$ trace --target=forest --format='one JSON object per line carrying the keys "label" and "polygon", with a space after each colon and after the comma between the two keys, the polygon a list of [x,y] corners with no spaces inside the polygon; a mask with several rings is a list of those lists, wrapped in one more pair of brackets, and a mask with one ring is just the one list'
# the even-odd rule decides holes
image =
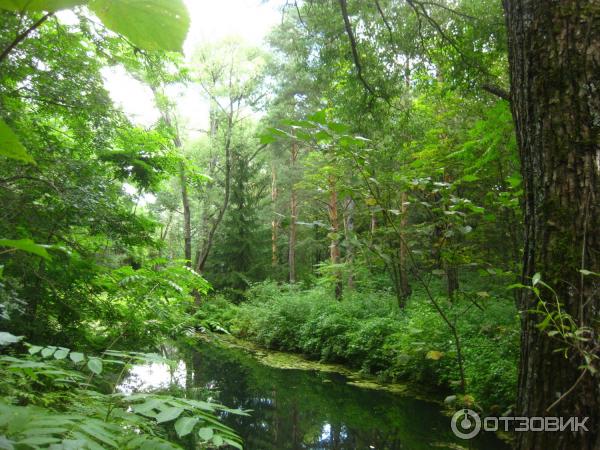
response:
{"label": "forest", "polygon": [[[197,22],[219,3],[171,0],[0,0],[0,449],[349,449],[514,448],[520,450],[600,449],[600,4],[593,0],[228,0],[220,5],[241,30],[264,27],[266,10],[274,15],[263,39],[253,42],[233,33],[216,33]],[[461,410],[483,418],[554,419],[586,426],[521,430],[485,431],[472,441],[451,436]],[[143,368],[166,367],[170,383],[156,388],[128,388]],[[299,374],[292,368],[267,368],[256,361],[288,358],[300,365],[335,369]],[[465,412],[462,427],[471,429]]]}

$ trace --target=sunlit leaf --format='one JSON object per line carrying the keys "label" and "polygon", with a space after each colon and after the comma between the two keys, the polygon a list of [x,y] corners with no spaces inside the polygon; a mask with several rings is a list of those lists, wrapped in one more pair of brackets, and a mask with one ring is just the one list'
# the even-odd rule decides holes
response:
{"label": "sunlit leaf", "polygon": [[193,430],[194,426],[198,423],[199,419],[194,417],[182,417],[177,420],[174,427],[179,437],[187,436]]}
{"label": "sunlit leaf", "polygon": [[13,159],[20,160],[29,163],[34,163],[34,159],[29,154],[16,135],[4,121],[0,118],[0,155]]}
{"label": "sunlit leaf", "polygon": [[19,342],[23,339],[23,336],[16,336],[10,333],[6,332],[0,332],[0,346],[4,346]]}
{"label": "sunlit leaf", "polygon": [[213,438],[214,432],[212,428],[208,427],[203,427],[198,430],[198,436],[205,441],[207,441]]}
{"label": "sunlit leaf", "polygon": [[432,350],[426,353],[426,359],[435,360],[437,361],[443,357],[444,353],[439,351]]}
{"label": "sunlit leaf", "polygon": [[87,366],[91,372],[92,372],[97,375],[101,374],[103,369],[103,365],[101,359],[97,358],[90,358],[88,361]]}
{"label": "sunlit leaf", "polygon": [[67,349],[60,348],[53,354],[54,358],[59,360],[64,359],[66,358],[69,353],[69,350]]}
{"label": "sunlit leaf", "polygon": [[179,417],[183,411],[183,409],[178,407],[170,407],[160,412],[156,417],[156,422],[161,423],[171,421]]}
{"label": "sunlit leaf", "polygon": [[69,357],[74,363],[78,363],[84,360],[84,354],[77,352],[71,352],[69,356]]}
{"label": "sunlit leaf", "polygon": [[190,20],[188,12],[182,0],[91,0],[89,6],[108,28],[128,38],[134,45],[147,50],[181,51],[188,31]]}
{"label": "sunlit leaf", "polygon": [[55,11],[68,8],[86,3],[86,0],[0,0],[0,9],[4,9],[14,11]]}
{"label": "sunlit leaf", "polygon": [[39,352],[44,348],[40,346],[38,346],[33,345],[29,347],[28,352],[29,354],[33,355]]}
{"label": "sunlit leaf", "polygon": [[0,239],[0,247],[7,247],[23,251],[41,256],[47,260],[51,260],[51,257],[44,246],[37,244],[30,239],[13,240],[5,239]]}

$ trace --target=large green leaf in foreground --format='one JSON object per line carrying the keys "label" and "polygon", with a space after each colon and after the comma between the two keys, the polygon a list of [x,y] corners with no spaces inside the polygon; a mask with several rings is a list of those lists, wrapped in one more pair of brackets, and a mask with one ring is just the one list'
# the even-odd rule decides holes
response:
{"label": "large green leaf in foreground", "polygon": [[34,162],[33,158],[28,153],[15,134],[1,118],[0,120],[0,155],[10,158],[19,160],[30,163]]}
{"label": "large green leaf in foreground", "polygon": [[181,51],[188,30],[190,19],[182,0],[123,0],[119,1],[107,0],[90,0],[89,6],[108,28],[127,37],[134,45],[147,50]]}
{"label": "large green leaf in foreground", "polygon": [[86,3],[84,0],[0,0],[0,8],[3,9],[15,11],[56,11],[62,9],[70,8],[74,6]]}
{"label": "large green leaf in foreground", "polygon": [[54,11],[81,5],[86,5],[101,19],[105,26],[129,39],[133,44],[142,49],[151,50],[181,51],[189,26],[190,21],[188,12],[182,0],[33,0],[0,0],[0,9],[15,11]]}

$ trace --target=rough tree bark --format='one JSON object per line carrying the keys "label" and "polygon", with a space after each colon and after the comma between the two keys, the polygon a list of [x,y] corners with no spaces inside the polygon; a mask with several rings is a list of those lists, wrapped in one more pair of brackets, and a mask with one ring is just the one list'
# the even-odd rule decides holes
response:
{"label": "rough tree bark", "polygon": [[[295,256],[296,238],[297,205],[297,195],[295,187],[292,180],[290,199],[290,216],[289,239],[288,257],[289,273],[289,282],[293,284],[296,282],[296,260]],[[290,162],[290,167],[292,172],[294,171],[298,154],[298,150],[296,142],[292,142]]]}
{"label": "rough tree bark", "polygon": [[274,268],[279,265],[278,250],[277,242],[278,240],[278,233],[280,221],[276,212],[276,204],[278,196],[277,175],[275,161],[272,161],[272,168],[271,196],[273,211],[273,216],[271,224],[271,254],[271,263]]}
{"label": "rough tree bark", "polygon": [[[330,234],[331,238],[330,249],[330,261],[333,266],[339,264],[340,259],[339,236],[339,223],[337,202],[338,198],[335,178],[331,175],[329,178],[329,193],[328,212],[330,224]],[[338,269],[335,269],[335,276],[336,280],[335,287],[335,298],[339,300],[342,296],[342,276]]]}
{"label": "rough tree bark", "polygon": [[191,267],[192,255],[191,217],[190,206],[187,185],[187,178],[185,170],[185,165],[182,160],[179,165],[179,178],[181,193],[184,222],[184,255],[187,267]]}
{"label": "rough tree bark", "polygon": [[354,229],[354,217],[355,203],[352,197],[348,196],[345,201],[344,214],[344,219],[345,251],[345,261],[349,267],[349,271],[347,281],[347,285],[350,290],[354,289],[353,263],[354,257],[354,248],[352,244]]}
{"label": "rough tree bark", "polygon": [[[555,289],[564,308],[581,326],[598,327],[600,284],[597,277],[583,276],[578,269],[600,272],[600,136],[600,2],[596,0],[503,0],[508,30],[512,112],[515,124],[524,181],[525,240],[523,278],[526,285],[537,271],[543,280]],[[584,450],[600,448],[600,390],[597,378],[587,373],[577,382],[582,373],[580,356],[573,352],[566,358],[555,349],[560,345],[536,327],[541,317],[529,312],[537,303],[529,291],[522,291],[518,305],[522,315],[521,354],[517,416],[537,416],[588,417],[588,432],[545,432],[517,433],[517,448],[523,450],[571,449]],[[568,391],[565,396],[548,412],[548,407]]]}
{"label": "rough tree bark", "polygon": [[406,244],[406,230],[408,227],[408,195],[406,191],[401,194],[401,222],[400,224],[401,236],[399,258],[400,268],[399,266],[400,285],[402,296],[402,302],[400,306],[402,308],[405,306],[407,298],[411,295],[412,291],[409,281],[408,272],[408,254],[409,250]]}

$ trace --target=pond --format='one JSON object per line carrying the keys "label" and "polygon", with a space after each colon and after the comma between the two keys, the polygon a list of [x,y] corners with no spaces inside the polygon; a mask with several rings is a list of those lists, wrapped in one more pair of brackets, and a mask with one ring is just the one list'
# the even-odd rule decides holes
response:
{"label": "pond", "polygon": [[375,449],[379,450],[468,449],[504,450],[510,448],[493,434],[484,432],[471,441],[460,440],[453,435],[450,426],[450,418],[442,414],[440,405],[400,394],[348,385],[348,379],[339,374],[319,371],[274,368],[263,364],[243,350],[202,343],[194,351],[181,360],[178,367],[170,370],[158,364],[135,367],[131,375],[121,387],[124,391],[142,388],[168,387],[172,382],[188,390],[193,387],[216,398],[220,402],[230,407],[252,410],[250,416],[227,415],[222,419],[241,435],[246,450],[274,450],[327,449],[338,450]]}

